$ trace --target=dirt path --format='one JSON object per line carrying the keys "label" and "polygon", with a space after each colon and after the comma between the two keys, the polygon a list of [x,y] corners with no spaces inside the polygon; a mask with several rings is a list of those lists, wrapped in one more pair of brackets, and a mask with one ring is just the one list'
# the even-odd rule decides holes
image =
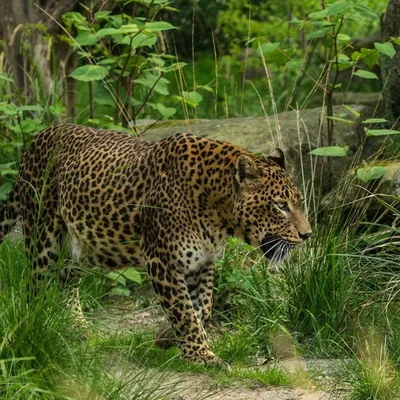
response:
{"label": "dirt path", "polygon": [[[151,374],[154,375],[156,381],[168,381],[168,385],[175,386],[178,390],[179,396],[171,397],[171,400],[198,400],[202,399],[223,400],[328,400],[339,399],[339,396],[317,389],[314,382],[309,381],[308,385],[300,385],[311,389],[274,387],[255,383],[249,384],[240,382],[230,383],[228,388],[223,385],[219,388],[212,376],[205,374],[196,374],[184,372],[175,372],[171,371],[166,375],[156,369],[151,369]],[[132,332],[139,330],[150,330],[165,323],[165,318],[159,306],[152,306],[142,310],[135,309],[131,301],[119,301],[94,314],[92,320],[104,331],[121,333],[121,331]],[[279,362],[279,366],[288,374],[307,373],[307,368],[313,368],[314,364],[310,367],[310,362],[299,358]],[[318,370],[324,361],[316,360]],[[118,377],[119,373],[117,369],[114,374]],[[269,365],[263,368],[270,368]]]}
{"label": "dirt path", "polygon": [[211,379],[205,376],[193,376],[184,373],[178,374],[177,379],[190,379],[190,384],[185,382],[178,386],[182,391],[179,396],[172,400],[189,400],[205,398],[215,400],[323,400],[334,399],[328,393],[321,391],[312,391],[301,389],[295,389],[271,387],[262,387],[246,388],[239,385],[233,387],[220,389],[213,387],[213,383]]}

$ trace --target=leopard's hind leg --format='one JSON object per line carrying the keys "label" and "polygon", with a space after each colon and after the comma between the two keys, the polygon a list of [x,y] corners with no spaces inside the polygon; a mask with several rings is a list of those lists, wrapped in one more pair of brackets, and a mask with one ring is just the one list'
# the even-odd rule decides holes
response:
{"label": "leopard's hind leg", "polygon": [[[22,215],[26,249],[28,257],[32,266],[32,274],[33,290],[36,295],[42,292],[43,282],[49,282],[57,277],[57,273],[61,273],[59,281],[63,289],[67,291],[67,299],[64,305],[71,309],[72,315],[75,322],[74,325],[80,329],[86,329],[87,325],[81,309],[79,298],[79,285],[82,275],[75,265],[79,260],[79,256],[72,251],[70,259],[64,261],[65,267],[61,270],[55,267],[66,240],[68,231],[57,208],[57,196],[55,190],[47,190],[41,198],[37,195],[25,196],[26,200],[22,211]],[[25,186],[23,189],[32,191],[32,189]]]}
{"label": "leopard's hind leg", "polygon": [[27,218],[23,217],[24,226],[25,246],[29,261],[32,266],[32,280],[34,293],[38,294],[41,290],[43,286],[43,282],[51,282],[56,275],[56,270],[55,265],[58,261],[65,236],[65,232],[59,224],[50,217],[44,217],[36,222],[31,226],[28,221],[32,221],[32,215]]}
{"label": "leopard's hind leg", "polygon": [[18,192],[18,184],[16,184],[10,193],[6,202],[0,209],[0,244],[4,241],[5,236],[11,231],[17,222],[20,217],[20,206]]}
{"label": "leopard's hind leg", "polygon": [[64,306],[72,312],[73,324],[77,329],[86,331],[88,327],[86,320],[83,314],[80,302],[79,287],[83,274],[82,270],[77,267],[80,260],[76,253],[70,252],[69,257],[63,261],[64,265],[61,270],[59,268],[55,269],[54,266],[57,262],[67,236],[67,231],[63,224],[58,221],[52,221],[48,218],[43,218],[37,230],[33,235],[33,240],[30,234],[26,236],[26,244],[33,267],[33,286],[36,293],[40,292],[42,286],[42,282],[48,282],[56,278],[56,273],[59,273],[59,279],[57,279],[61,287],[66,293],[66,298]]}
{"label": "leopard's hind leg", "polygon": [[84,272],[79,266],[82,256],[82,246],[80,246],[78,240],[72,235],[70,242],[70,258],[66,262],[65,266],[62,270],[60,276],[63,287],[67,290],[68,294],[66,302],[66,306],[71,310],[75,327],[86,332],[88,328],[87,321],[83,314],[80,301],[79,288]]}

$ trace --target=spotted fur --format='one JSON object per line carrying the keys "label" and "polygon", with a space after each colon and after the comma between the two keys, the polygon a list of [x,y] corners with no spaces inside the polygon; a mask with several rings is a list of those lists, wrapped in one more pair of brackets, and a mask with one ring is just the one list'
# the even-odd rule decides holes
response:
{"label": "spotted fur", "polygon": [[[69,124],[50,127],[37,135],[23,157],[17,182],[0,217],[0,242],[20,216],[22,220],[27,252],[33,261],[35,281],[40,281],[57,259],[66,237],[69,237],[72,258],[77,262],[84,258],[89,265],[113,270],[135,265],[146,266],[156,296],[168,318],[171,327],[160,332],[156,342],[165,348],[177,343],[184,359],[209,364],[222,364],[221,360],[214,355],[208,346],[205,327],[211,316],[214,262],[219,257],[228,237],[233,235],[260,249],[269,258],[283,258],[291,248],[303,242],[311,233],[310,225],[300,209],[301,195],[285,169],[283,153],[279,150],[269,157],[259,157],[237,146],[184,133],[180,133],[152,143],[121,132],[100,130]],[[80,274],[70,264],[62,271],[62,279],[78,283]],[[81,315],[79,301],[76,312]]]}

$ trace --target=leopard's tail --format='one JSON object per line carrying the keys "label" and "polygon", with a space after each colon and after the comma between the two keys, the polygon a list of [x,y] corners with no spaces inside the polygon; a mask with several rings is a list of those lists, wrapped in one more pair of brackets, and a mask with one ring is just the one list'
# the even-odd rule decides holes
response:
{"label": "leopard's tail", "polygon": [[16,184],[8,196],[8,198],[5,203],[0,210],[0,244],[4,241],[5,237],[13,228],[16,224],[20,217],[20,208],[19,197],[16,188]]}

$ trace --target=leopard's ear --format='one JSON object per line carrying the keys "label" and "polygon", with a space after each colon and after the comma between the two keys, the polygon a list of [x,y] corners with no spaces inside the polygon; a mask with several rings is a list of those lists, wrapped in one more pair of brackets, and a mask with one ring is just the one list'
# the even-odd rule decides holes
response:
{"label": "leopard's ear", "polygon": [[260,177],[260,172],[255,163],[253,159],[247,155],[241,154],[238,158],[236,162],[236,171],[235,176],[237,183],[241,184],[247,180],[248,181],[254,180]]}
{"label": "leopard's ear", "polygon": [[286,169],[285,164],[285,157],[283,152],[280,148],[276,148],[273,153],[270,154],[267,158],[272,160],[273,161],[279,166],[284,169]]}

